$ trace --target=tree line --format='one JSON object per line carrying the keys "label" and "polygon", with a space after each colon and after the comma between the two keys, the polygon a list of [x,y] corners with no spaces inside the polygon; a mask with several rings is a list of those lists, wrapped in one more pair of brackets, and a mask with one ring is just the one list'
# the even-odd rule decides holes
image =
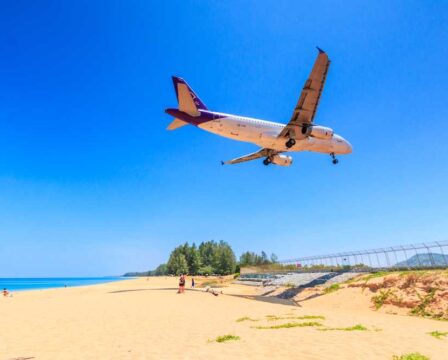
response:
{"label": "tree line", "polygon": [[134,272],[126,273],[125,276],[151,276],[189,274],[192,275],[226,275],[238,272],[241,266],[259,265],[277,263],[277,256],[273,253],[269,258],[263,250],[260,255],[249,251],[242,253],[238,262],[234,252],[228,243],[222,240],[218,242],[212,240],[203,242],[198,246],[194,243],[190,246],[188,242],[175,248],[171,253],[167,262],[158,266],[155,270],[141,273]]}

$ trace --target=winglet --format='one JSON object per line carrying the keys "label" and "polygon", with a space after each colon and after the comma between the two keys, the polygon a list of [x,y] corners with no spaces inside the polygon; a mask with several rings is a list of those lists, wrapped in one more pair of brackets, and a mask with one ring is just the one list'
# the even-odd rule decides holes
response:
{"label": "winglet", "polygon": [[317,46],[316,47],[320,54],[321,53],[325,53],[326,52]]}

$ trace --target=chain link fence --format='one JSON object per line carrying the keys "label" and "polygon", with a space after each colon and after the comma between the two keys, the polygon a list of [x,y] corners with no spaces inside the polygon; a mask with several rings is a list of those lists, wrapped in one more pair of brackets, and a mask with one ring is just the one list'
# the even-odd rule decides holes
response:
{"label": "chain link fence", "polygon": [[448,268],[448,241],[435,242],[406,245],[375,249],[337,253],[326,255],[304,257],[279,261],[283,265],[294,266],[295,271],[305,271],[322,269],[341,268],[356,271],[390,270],[403,269]]}

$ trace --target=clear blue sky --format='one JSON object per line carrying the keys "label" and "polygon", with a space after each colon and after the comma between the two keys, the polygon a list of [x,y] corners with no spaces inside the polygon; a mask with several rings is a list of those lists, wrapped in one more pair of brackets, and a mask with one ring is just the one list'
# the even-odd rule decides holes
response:
{"label": "clear blue sky", "polygon": [[[447,239],[448,185],[448,3],[432,1],[245,1],[72,1],[4,1],[0,15],[0,276],[45,276],[106,275],[149,269],[166,260],[171,248],[181,243],[223,239],[231,244],[238,255],[244,250],[274,252],[281,258],[286,258],[407,243]],[[235,142],[187,126],[172,133],[164,130],[171,120],[162,110],[177,105],[170,77],[174,74],[184,77],[210,109],[287,123],[316,56],[316,44],[327,51],[332,63],[315,122],[332,127],[354,145],[354,154],[340,158],[340,163],[334,167],[329,156],[311,153],[295,153],[293,167],[264,167],[260,161],[223,168],[218,162],[254,151],[255,145]]]}

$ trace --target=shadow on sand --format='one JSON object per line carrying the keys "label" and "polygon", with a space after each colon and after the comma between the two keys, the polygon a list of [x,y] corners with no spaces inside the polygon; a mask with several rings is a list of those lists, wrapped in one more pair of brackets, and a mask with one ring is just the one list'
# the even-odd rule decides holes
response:
{"label": "shadow on sand", "polygon": [[[269,297],[258,295],[244,295],[219,293],[218,296],[231,296],[235,297],[244,298],[250,300],[260,301],[264,302],[285,305],[300,306],[291,299],[282,299],[275,297]],[[170,291],[177,292],[178,288],[176,287],[172,287],[170,288],[155,288],[129,289],[113,291],[109,292],[109,294],[114,294],[131,292],[148,291]],[[195,289],[191,289],[191,288],[185,290],[188,292],[192,291],[196,292],[200,292],[206,294],[212,294],[206,292],[203,288]]]}
{"label": "shadow on sand", "polygon": [[134,292],[143,291],[176,291],[178,290],[177,286],[176,288],[172,287],[174,288],[152,288],[138,289],[134,289],[120,290],[108,292],[111,294],[118,293]]}

